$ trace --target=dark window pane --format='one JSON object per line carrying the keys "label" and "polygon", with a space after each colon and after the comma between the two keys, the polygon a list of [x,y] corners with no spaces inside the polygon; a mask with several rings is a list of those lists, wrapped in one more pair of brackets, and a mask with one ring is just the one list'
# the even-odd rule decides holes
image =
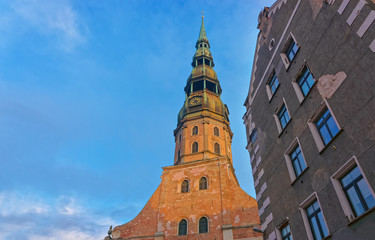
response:
{"label": "dark window pane", "polygon": [[214,134],[215,136],[219,136],[219,129],[216,127],[214,127]]}
{"label": "dark window pane", "polygon": [[306,96],[312,87],[315,82],[310,73],[307,67],[305,67],[301,75],[298,77],[297,82],[302,90],[303,96]]}
{"label": "dark window pane", "polygon": [[199,185],[199,189],[202,190],[207,189],[207,179],[204,177],[203,176],[200,180]]}
{"label": "dark window pane", "polygon": [[252,132],[250,136],[251,143],[252,141],[254,143],[256,141],[257,137],[257,129],[255,128]]}
{"label": "dark window pane", "polygon": [[180,221],[178,231],[178,235],[187,235],[187,221],[184,219]]}
{"label": "dark window pane", "polygon": [[192,131],[192,135],[197,135],[198,133],[198,127],[196,126],[194,126]]}
{"label": "dark window pane", "polygon": [[201,219],[200,217],[199,224],[199,233],[207,233],[208,231],[208,219],[206,217],[202,217]]}
{"label": "dark window pane", "polygon": [[327,109],[316,122],[316,126],[324,143],[324,145],[327,145],[332,139],[339,131],[339,130],[333,118],[328,109]]}
{"label": "dark window pane", "polygon": [[220,147],[219,143],[215,143],[214,146],[214,150],[215,154],[220,154]]}
{"label": "dark window pane", "polygon": [[205,65],[210,66],[210,60],[209,59],[205,59]]}
{"label": "dark window pane", "polygon": [[274,94],[278,87],[279,86],[279,82],[275,73],[273,73],[273,74],[270,81],[269,80],[269,84],[268,84],[270,88],[272,96]]}
{"label": "dark window pane", "polygon": [[280,230],[281,232],[282,240],[293,240],[293,238],[292,238],[289,225],[287,225]]}
{"label": "dark window pane", "polygon": [[195,82],[193,82],[193,92],[194,92],[198,91],[203,90],[204,86],[203,80]]}
{"label": "dark window pane", "polygon": [[295,56],[298,50],[298,47],[292,38],[291,41],[286,52],[286,54],[290,63],[291,63]]}
{"label": "dark window pane", "polygon": [[290,119],[288,112],[285,105],[283,105],[279,113],[278,112],[278,117],[280,121],[281,127],[283,130],[284,128],[289,121]]}
{"label": "dark window pane", "polygon": [[212,92],[216,93],[216,84],[209,81],[206,81],[206,89]]}
{"label": "dark window pane", "polygon": [[327,236],[328,234],[328,230],[325,224],[325,222],[318,201],[315,200],[310,206],[306,208],[307,217],[308,217],[310,225],[311,230],[314,236],[314,239],[319,239],[319,240]]}
{"label": "dark window pane", "polygon": [[198,59],[198,65],[203,65],[203,59]]}
{"label": "dark window pane", "polygon": [[198,152],[198,143],[196,142],[194,142],[192,146],[192,153],[194,153]]}
{"label": "dark window pane", "polygon": [[301,151],[299,146],[297,146],[290,155],[290,158],[292,162],[296,176],[296,177],[300,175],[306,168],[306,165]]}
{"label": "dark window pane", "polygon": [[182,193],[186,193],[189,192],[189,182],[186,180],[184,180],[181,185],[181,191]]}

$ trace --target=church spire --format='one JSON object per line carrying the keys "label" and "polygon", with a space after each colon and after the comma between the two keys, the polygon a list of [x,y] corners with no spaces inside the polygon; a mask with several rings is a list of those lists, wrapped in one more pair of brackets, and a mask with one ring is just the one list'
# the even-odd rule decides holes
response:
{"label": "church spire", "polygon": [[196,48],[198,48],[200,43],[207,43],[209,48],[209,42],[207,38],[204,24],[204,20],[203,11],[202,14],[202,20],[200,30],[199,36],[196,44]]}

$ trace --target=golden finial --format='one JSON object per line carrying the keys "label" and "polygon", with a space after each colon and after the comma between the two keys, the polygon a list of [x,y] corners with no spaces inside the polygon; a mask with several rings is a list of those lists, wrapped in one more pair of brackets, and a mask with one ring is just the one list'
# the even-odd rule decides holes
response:
{"label": "golden finial", "polygon": [[204,11],[202,11],[202,20],[204,17]]}

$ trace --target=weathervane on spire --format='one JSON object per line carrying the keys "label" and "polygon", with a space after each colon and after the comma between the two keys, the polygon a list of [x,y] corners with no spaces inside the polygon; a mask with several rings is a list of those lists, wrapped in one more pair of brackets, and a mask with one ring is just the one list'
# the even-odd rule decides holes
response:
{"label": "weathervane on spire", "polygon": [[204,17],[204,11],[202,11],[202,20]]}

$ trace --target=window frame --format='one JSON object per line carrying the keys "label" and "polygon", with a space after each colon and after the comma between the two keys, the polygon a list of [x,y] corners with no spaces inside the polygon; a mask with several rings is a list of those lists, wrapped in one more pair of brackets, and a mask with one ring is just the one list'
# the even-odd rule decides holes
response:
{"label": "window frame", "polygon": [[[314,76],[314,75],[311,70],[307,63],[305,62],[299,70],[297,75],[294,78],[292,82],[292,85],[295,91],[297,97],[300,103],[301,105],[302,103],[310,93],[314,87],[317,83],[317,81]],[[298,81],[303,74],[304,74],[305,70],[307,70],[311,76],[314,81],[309,90],[305,96]]]}
{"label": "window frame", "polygon": [[358,218],[359,218],[364,215],[368,212],[371,211],[372,208],[367,209],[365,212],[358,216],[354,216],[357,214],[355,214],[348,198],[345,193],[340,181],[342,178],[356,166],[357,166],[361,173],[361,174],[374,198],[375,198],[375,193],[368,180],[356,156],[353,156],[345,163],[331,176],[331,180],[339,201],[344,213],[350,223],[351,222]]}
{"label": "window frame", "polygon": [[[286,103],[284,97],[283,100],[283,104],[277,109],[276,114],[272,115],[274,116],[277,127],[280,136],[283,131],[284,131],[291,121],[292,119],[289,109]],[[284,106],[285,106],[286,111],[288,114],[289,119],[286,123],[284,127],[282,127],[281,122],[279,116],[280,112],[282,111]]]}
{"label": "window frame", "polygon": [[[187,236],[188,234],[188,220],[186,218],[182,218],[178,223],[177,234],[177,236]],[[185,220],[186,224],[186,234],[180,234],[180,225],[183,220]]]}
{"label": "window frame", "polygon": [[286,228],[288,225],[289,227],[289,238],[290,236],[293,240],[294,239],[293,236],[289,222],[287,222],[283,224],[278,228],[275,229],[277,229],[276,233],[277,237],[277,239],[281,240],[285,240],[288,238],[284,238],[284,236],[282,234],[282,230]]}
{"label": "window frame", "polygon": [[305,227],[308,240],[315,240],[311,227],[309,219],[307,214],[306,209],[310,206],[316,201],[318,202],[320,210],[321,211],[324,222],[325,225],[328,233],[327,234],[323,239],[328,237],[329,235],[330,237],[330,231],[328,227],[324,212],[323,210],[317,194],[318,193],[314,192],[306,199],[300,204],[299,209],[302,216],[303,222]]}
{"label": "window frame", "polygon": [[[217,142],[215,142],[214,145],[214,153],[218,155],[221,155],[221,147],[219,143]],[[218,151],[216,151],[217,149],[216,148],[218,145]]]}
{"label": "window frame", "polygon": [[[206,216],[201,216],[198,221],[198,234],[204,234],[209,233],[209,218]],[[208,221],[206,222],[207,224],[207,231],[205,232],[201,232],[200,226],[200,222],[202,218],[204,218]]]}
{"label": "window frame", "polygon": [[214,128],[214,136],[220,137],[220,131],[218,127],[216,125]]}
{"label": "window frame", "polygon": [[[306,159],[302,148],[298,137],[296,137],[287,149],[284,154],[284,156],[288,170],[291,183],[293,184],[299,177],[303,175],[303,174],[309,167],[306,161]],[[299,147],[306,167],[304,168],[298,176],[296,175],[293,163],[290,155],[292,154],[297,147]]]}
{"label": "window frame", "polygon": [[[199,181],[199,190],[207,190],[208,188],[208,178],[206,176],[202,176]],[[205,179],[206,183],[205,181],[205,187],[207,188],[201,188],[201,180],[204,179]]]}
{"label": "window frame", "polygon": [[[313,138],[320,153],[328,146],[329,146],[340,133],[343,130],[337,120],[333,112],[326,99],[324,99],[320,106],[318,108],[307,122],[308,125],[312,134]],[[321,134],[316,125],[316,123],[325,112],[327,110],[328,110],[338,129],[338,131],[330,140],[327,144],[324,144]]]}
{"label": "window frame", "polygon": [[[199,131],[199,130],[198,126],[194,126],[192,129],[192,136],[194,136],[198,135]],[[195,130],[196,128],[196,132]]]}
{"label": "window frame", "polygon": [[[191,146],[191,152],[192,154],[200,152],[199,151],[199,145],[197,141],[194,141]],[[195,144],[196,144],[197,148],[196,146],[196,152],[194,148]]]}
{"label": "window frame", "polygon": [[[180,188],[180,193],[189,193],[190,191],[190,181],[188,179],[184,179],[181,183]],[[183,190],[183,186],[184,182],[187,182],[187,191],[181,191]]]}
{"label": "window frame", "polygon": [[[280,53],[281,58],[285,68],[288,70],[294,60],[295,60],[300,48],[299,44],[292,32],[291,31],[287,39],[284,44],[283,50]],[[296,44],[297,49],[292,59],[290,59],[289,60],[288,51],[291,47],[291,45],[294,41],[295,46]]]}
{"label": "window frame", "polygon": [[[280,86],[280,81],[279,81],[275,70],[273,70],[270,75],[266,85],[266,90],[269,101],[273,100],[272,99],[276,93]],[[275,84],[270,84],[272,83],[270,82],[275,83],[275,79],[276,80],[278,84],[274,90],[272,90],[272,86]]]}

